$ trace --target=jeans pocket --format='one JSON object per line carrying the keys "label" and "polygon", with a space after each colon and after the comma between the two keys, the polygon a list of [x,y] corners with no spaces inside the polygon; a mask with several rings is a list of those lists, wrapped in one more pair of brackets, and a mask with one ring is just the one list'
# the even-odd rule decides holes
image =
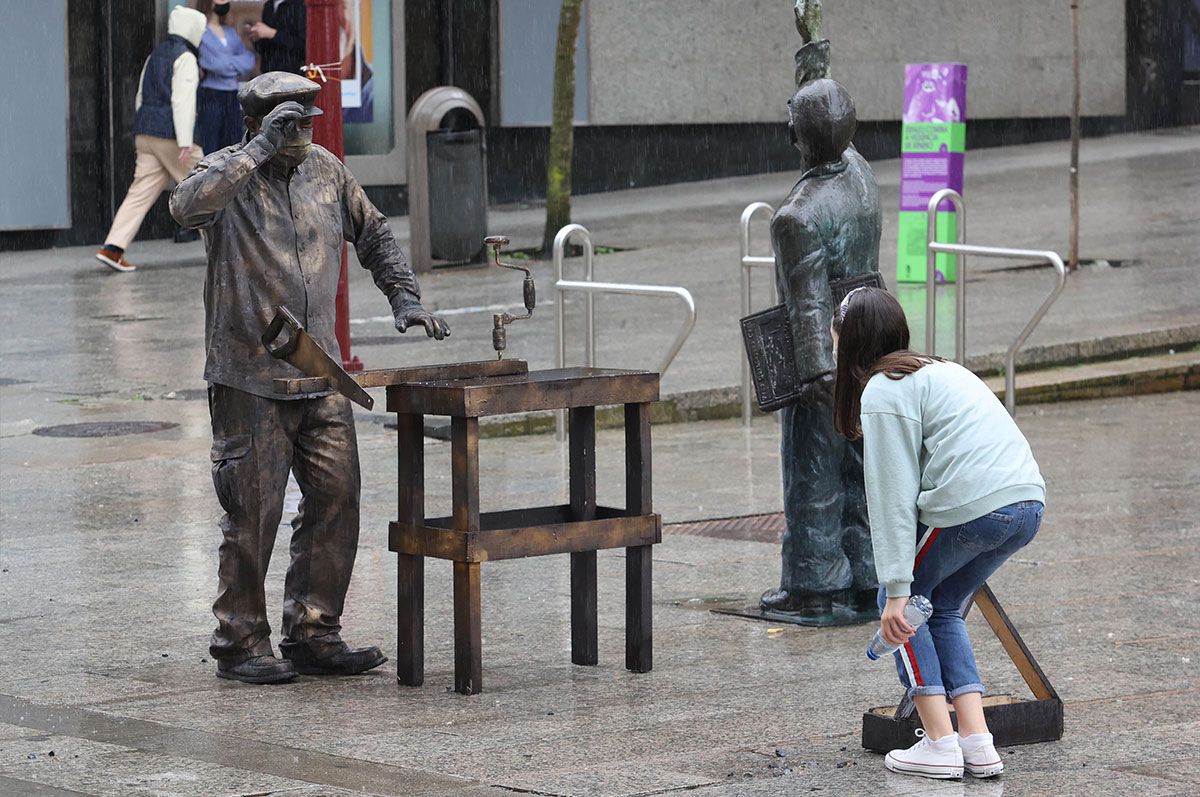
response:
{"label": "jeans pocket", "polygon": [[1016,522],[1016,518],[1012,515],[1002,512],[993,512],[962,525],[958,528],[957,541],[962,547],[976,551],[987,551],[997,547],[1009,537]]}

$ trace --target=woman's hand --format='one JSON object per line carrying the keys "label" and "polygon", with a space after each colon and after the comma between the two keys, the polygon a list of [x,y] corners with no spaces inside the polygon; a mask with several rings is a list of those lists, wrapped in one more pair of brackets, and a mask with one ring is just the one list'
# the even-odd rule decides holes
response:
{"label": "woman's hand", "polygon": [[880,621],[881,631],[885,641],[892,645],[901,645],[913,636],[917,630],[909,625],[904,618],[903,612],[909,598],[905,597],[891,597],[887,599]]}
{"label": "woman's hand", "polygon": [[276,29],[271,27],[260,21],[253,23],[249,31],[249,36],[251,40],[256,42],[262,39],[273,39],[277,33]]}

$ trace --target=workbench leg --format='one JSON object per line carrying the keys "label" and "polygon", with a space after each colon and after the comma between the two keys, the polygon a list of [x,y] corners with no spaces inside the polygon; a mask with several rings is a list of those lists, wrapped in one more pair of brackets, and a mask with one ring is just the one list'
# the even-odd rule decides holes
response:
{"label": "workbench leg", "polygon": [[407,686],[419,686],[423,684],[424,646],[424,557],[398,553],[397,590],[398,599],[397,616],[398,644],[397,649],[397,682]]}
{"label": "workbench leg", "polygon": [[635,672],[647,672],[652,669],[653,649],[652,618],[652,545],[627,547],[626,575],[626,668]]}
{"label": "workbench leg", "polygon": [[571,582],[571,628],[572,662],[577,665],[596,665],[598,661],[597,551],[571,552],[570,568]]}
{"label": "workbench leg", "polygon": [[[626,668],[635,672],[647,672],[652,669],[653,649],[652,620],[652,544],[626,548]],[[626,480],[626,512],[632,516],[652,514],[650,407],[649,403],[625,404]]]}
{"label": "workbench leg", "polygon": [[[596,665],[598,661],[597,556],[595,550],[571,553],[571,623],[572,663],[579,665]],[[595,410],[592,406],[569,409],[569,491],[572,521],[591,521],[596,517]]]}
{"label": "workbench leg", "polygon": [[454,576],[453,583],[455,651],[455,688],[458,693],[469,695],[482,692],[480,563],[475,562],[453,562]]}
{"label": "workbench leg", "polygon": [[[419,686],[423,683],[424,645],[424,557],[398,553],[397,576],[397,682],[407,686]],[[398,444],[398,520],[419,527],[424,525],[424,459],[423,414],[397,413]]]}

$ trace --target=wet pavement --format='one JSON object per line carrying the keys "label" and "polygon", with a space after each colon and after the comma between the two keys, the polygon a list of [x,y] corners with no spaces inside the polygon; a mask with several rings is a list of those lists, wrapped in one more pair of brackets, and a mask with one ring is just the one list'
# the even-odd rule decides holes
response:
{"label": "wet pavement", "polygon": [[[571,666],[567,557],[492,563],[483,566],[484,694],[469,698],[454,693],[449,564],[427,561],[426,684],[417,690],[396,685],[392,663],[359,678],[303,679],[280,687],[250,687],[217,680],[207,654],[219,511],[208,475],[206,405],[197,401],[143,401],[135,415],[180,424],[170,431],[111,438],[50,438],[10,430],[8,408],[34,409],[9,386],[0,388],[8,430],[0,443],[0,592],[0,793],[196,795],[233,794],[463,794],[634,795],[693,788],[700,795],[835,794],[1193,794],[1200,786],[1200,629],[1194,603],[1200,591],[1200,526],[1196,522],[1200,399],[1196,392],[1028,408],[1021,417],[1049,484],[1050,506],[1041,535],[991,582],[1066,705],[1066,736],[1059,743],[1007,749],[1008,772],[997,783],[929,784],[886,775],[879,756],[859,749],[861,711],[894,702],[899,693],[891,668],[862,658],[870,628],[803,629],[715,615],[708,607],[732,600],[750,601],[779,576],[777,544],[668,534],[655,552],[655,670],[642,676],[623,670],[623,553],[600,553],[600,665]],[[776,425],[723,421],[658,427],[655,434],[656,507],[666,522],[777,511],[780,505]],[[380,417],[359,423],[364,472],[363,537],[344,621],[349,640],[395,647],[395,563],[386,546],[386,523],[394,517],[395,438]],[[484,510],[565,501],[565,455],[549,435],[481,441]],[[989,690],[1026,696],[1025,685],[975,614],[970,620]],[[598,442],[599,501],[620,502],[623,475],[621,432],[601,431]],[[426,440],[429,512],[446,512],[449,502],[449,444]],[[271,617],[279,617],[287,537],[286,517],[267,584]],[[111,405],[73,410],[94,420],[129,416]]]}
{"label": "wet pavement", "polygon": [[[490,563],[482,567],[484,694],[468,698],[454,693],[449,564],[426,562],[426,684],[417,689],[396,686],[392,662],[366,676],[254,688],[215,679],[208,655],[219,511],[209,475],[209,428],[203,387],[199,249],[155,242],[132,250],[154,256],[134,275],[109,275],[80,250],[0,255],[0,777],[0,794],[205,795],[463,794],[630,795],[687,790],[698,795],[861,794],[1193,794],[1200,790],[1200,520],[1200,393],[1023,407],[1018,415],[1050,486],[1047,519],[1039,538],[993,579],[993,587],[1067,706],[1063,741],[1005,750],[1009,770],[998,782],[932,783],[886,774],[880,757],[858,746],[861,711],[894,702],[900,693],[890,666],[864,660],[870,628],[786,628],[710,613],[716,603],[752,599],[778,579],[777,544],[668,533],[655,551],[655,669],[641,676],[623,670],[624,558],[619,550],[599,554],[600,665],[571,666],[567,557]],[[1045,335],[1063,340],[1197,323],[1195,204],[1181,204],[1200,184],[1200,134],[1182,133],[1087,142],[1085,190],[1109,209],[1084,229],[1109,258],[1149,253],[1139,267],[1092,270],[1074,279]],[[598,243],[634,243],[641,251],[601,256],[597,277],[667,282],[687,265],[704,315],[669,379],[678,387],[734,383],[736,340],[726,340],[737,302],[736,217],[746,201],[786,190],[786,179],[776,176],[579,200],[577,213],[595,212]],[[667,523],[779,511],[778,426],[762,418],[747,432],[736,420],[661,426],[654,430],[655,506]],[[348,640],[395,650],[395,562],[386,545],[387,523],[395,518],[395,436],[385,412],[357,414],[363,465],[363,536],[344,621]],[[1058,144],[968,154],[968,199],[988,185],[1009,205],[970,204],[975,241],[1056,246],[1038,215],[1050,212]],[[519,302],[519,279],[503,272],[459,271],[427,278],[427,293],[459,318],[453,342],[362,346],[369,366],[486,357],[489,305]],[[566,455],[550,435],[480,442],[484,511],[566,500]],[[652,365],[651,343],[672,335],[665,320],[610,306],[601,329],[605,365]],[[998,302],[1050,279],[1043,271],[981,274],[969,333],[981,348],[1020,322]],[[977,614],[970,620],[989,690],[1026,696],[1025,686]],[[598,499],[619,505],[623,495],[622,434],[598,434]],[[450,494],[448,443],[426,439],[428,513],[447,514]],[[539,311],[538,321],[509,330],[510,351],[546,366],[552,349],[552,313]],[[112,437],[47,437],[33,431],[60,424],[162,422],[170,428]],[[267,586],[271,618],[279,618],[288,533],[285,519]],[[356,276],[353,301],[360,320],[387,306]],[[520,238],[536,211],[495,213]],[[1039,175],[1047,192],[1023,205],[1027,179]],[[356,335],[385,334],[386,322],[355,323]],[[1154,187],[1172,191],[1173,202],[1152,204]]]}

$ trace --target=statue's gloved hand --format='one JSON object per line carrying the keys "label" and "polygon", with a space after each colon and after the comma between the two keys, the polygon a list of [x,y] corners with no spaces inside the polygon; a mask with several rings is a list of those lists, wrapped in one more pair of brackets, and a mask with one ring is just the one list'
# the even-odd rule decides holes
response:
{"label": "statue's gloved hand", "polygon": [[278,148],[282,146],[287,136],[289,125],[301,118],[304,113],[304,106],[296,101],[286,101],[278,105],[263,118],[261,131],[274,147]]}
{"label": "statue's gloved hand", "polygon": [[428,336],[441,340],[451,334],[448,324],[441,318],[430,313],[421,305],[420,301],[410,294],[400,292],[391,301],[395,326],[399,332],[405,333],[409,327],[420,325],[424,326]]}

